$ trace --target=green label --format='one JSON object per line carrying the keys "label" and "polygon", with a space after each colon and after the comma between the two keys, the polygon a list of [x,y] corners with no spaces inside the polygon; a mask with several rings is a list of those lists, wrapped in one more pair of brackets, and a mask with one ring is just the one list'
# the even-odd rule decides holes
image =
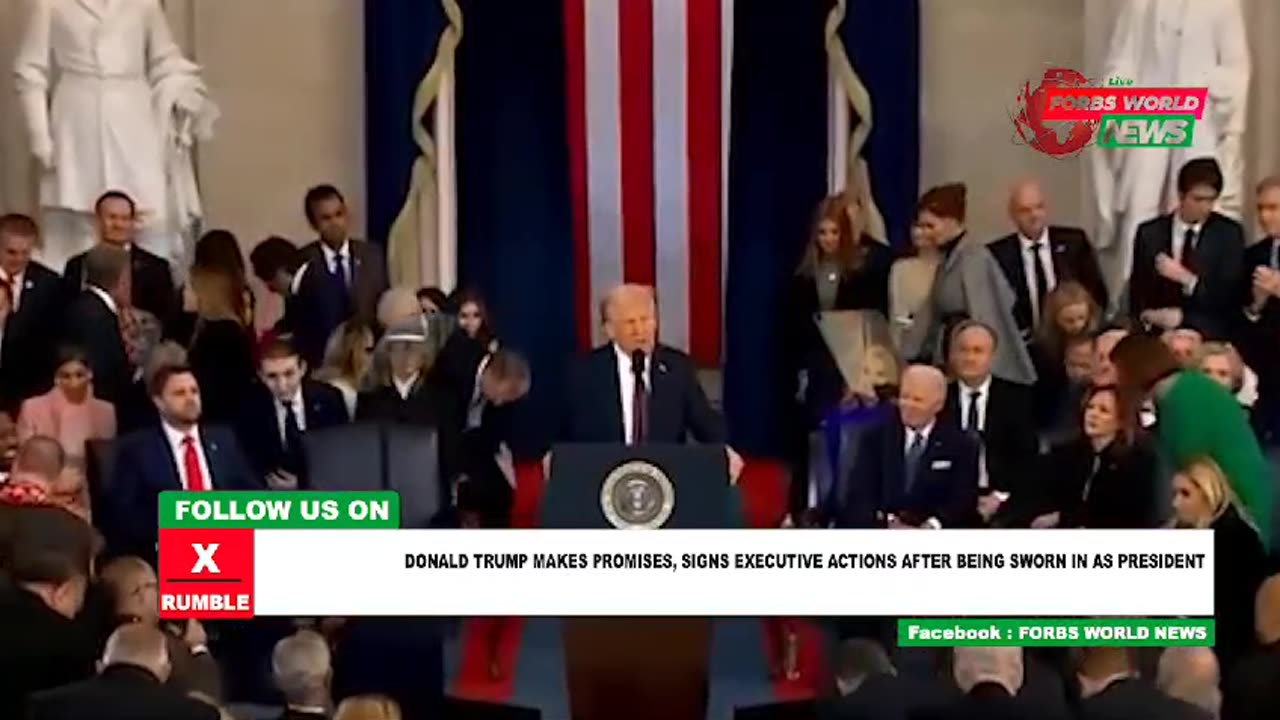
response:
{"label": "green label", "polygon": [[1118,618],[1112,619],[1029,618],[1019,619],[931,618],[927,619],[899,619],[898,624],[899,645],[919,647],[996,646],[1032,647],[1036,646],[1091,647],[1113,646],[1128,647],[1211,647],[1214,643],[1215,631],[1213,619],[1201,618],[1175,619],[1171,618],[1145,619]]}
{"label": "green label", "polygon": [[1103,115],[1097,142],[1098,147],[1105,148],[1181,147],[1190,147],[1196,122],[1195,115]]}
{"label": "green label", "polygon": [[159,521],[161,529],[198,528],[309,529],[357,529],[398,528],[400,524],[400,499],[397,492],[335,492],[279,491],[245,492],[233,491],[197,492],[164,491],[160,494]]}

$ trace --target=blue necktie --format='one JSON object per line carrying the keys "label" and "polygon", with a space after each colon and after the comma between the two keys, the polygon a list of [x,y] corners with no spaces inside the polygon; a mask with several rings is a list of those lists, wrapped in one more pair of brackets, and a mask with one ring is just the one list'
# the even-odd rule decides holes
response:
{"label": "blue necktie", "polygon": [[925,452],[925,436],[922,431],[908,429],[911,434],[911,441],[905,455],[905,470],[906,474],[904,487],[906,493],[910,493],[916,481],[918,469]]}

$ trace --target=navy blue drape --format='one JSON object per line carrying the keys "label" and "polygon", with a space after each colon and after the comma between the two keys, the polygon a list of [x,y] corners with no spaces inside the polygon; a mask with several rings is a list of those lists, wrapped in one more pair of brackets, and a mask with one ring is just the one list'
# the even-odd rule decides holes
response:
{"label": "navy blue drape", "polygon": [[563,367],[575,348],[572,223],[569,185],[562,3],[558,0],[521,0],[517,2],[463,1],[464,32],[457,56],[457,130],[460,276],[464,285],[479,289],[488,301],[503,341],[528,356],[534,375],[533,391],[518,413],[522,449],[532,454],[550,439],[562,394]]}
{"label": "navy blue drape", "polygon": [[890,243],[895,247],[906,247],[919,188],[920,0],[850,0],[845,20],[839,31],[852,64],[869,92],[873,106],[873,129],[863,153],[867,160],[876,202],[885,220]]}
{"label": "navy blue drape", "polygon": [[412,139],[411,115],[415,90],[433,61],[440,35],[447,24],[440,2],[431,0],[365,0],[365,89],[367,223],[369,239],[384,244],[390,228],[406,197],[413,163],[419,151]]}
{"label": "navy blue drape", "polygon": [[726,362],[724,370],[724,401],[732,444],[744,454],[778,456],[784,450],[780,422],[786,407],[787,387],[780,375],[779,335],[783,292],[804,244],[813,209],[826,192],[826,142],[827,63],[822,35],[828,9],[824,3],[738,2],[735,6],[729,185],[729,228],[726,299]]}

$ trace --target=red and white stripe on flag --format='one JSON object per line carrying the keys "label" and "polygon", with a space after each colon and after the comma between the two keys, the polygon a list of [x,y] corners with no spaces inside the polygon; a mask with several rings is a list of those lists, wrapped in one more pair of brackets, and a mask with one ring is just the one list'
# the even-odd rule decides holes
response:
{"label": "red and white stripe on flag", "polygon": [[574,221],[575,293],[579,338],[584,344],[601,339],[596,302],[610,287],[623,282],[654,285],[660,302],[660,341],[688,351],[700,364],[713,365],[720,361],[722,334],[728,114],[733,0],[564,0],[569,140]]}

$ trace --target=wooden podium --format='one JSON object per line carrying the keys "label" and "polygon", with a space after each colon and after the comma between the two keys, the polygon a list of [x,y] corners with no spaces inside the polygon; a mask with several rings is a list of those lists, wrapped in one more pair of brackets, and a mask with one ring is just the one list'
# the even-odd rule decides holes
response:
{"label": "wooden podium", "polygon": [[[705,720],[707,711],[712,621],[706,618],[565,617],[562,634],[570,708],[570,720]],[[543,528],[613,528],[604,511],[603,485],[614,470],[637,459],[661,469],[676,490],[670,516],[659,528],[723,528],[738,525],[723,446],[663,445],[639,446],[601,445],[567,445],[554,448],[551,476],[543,503]]]}

